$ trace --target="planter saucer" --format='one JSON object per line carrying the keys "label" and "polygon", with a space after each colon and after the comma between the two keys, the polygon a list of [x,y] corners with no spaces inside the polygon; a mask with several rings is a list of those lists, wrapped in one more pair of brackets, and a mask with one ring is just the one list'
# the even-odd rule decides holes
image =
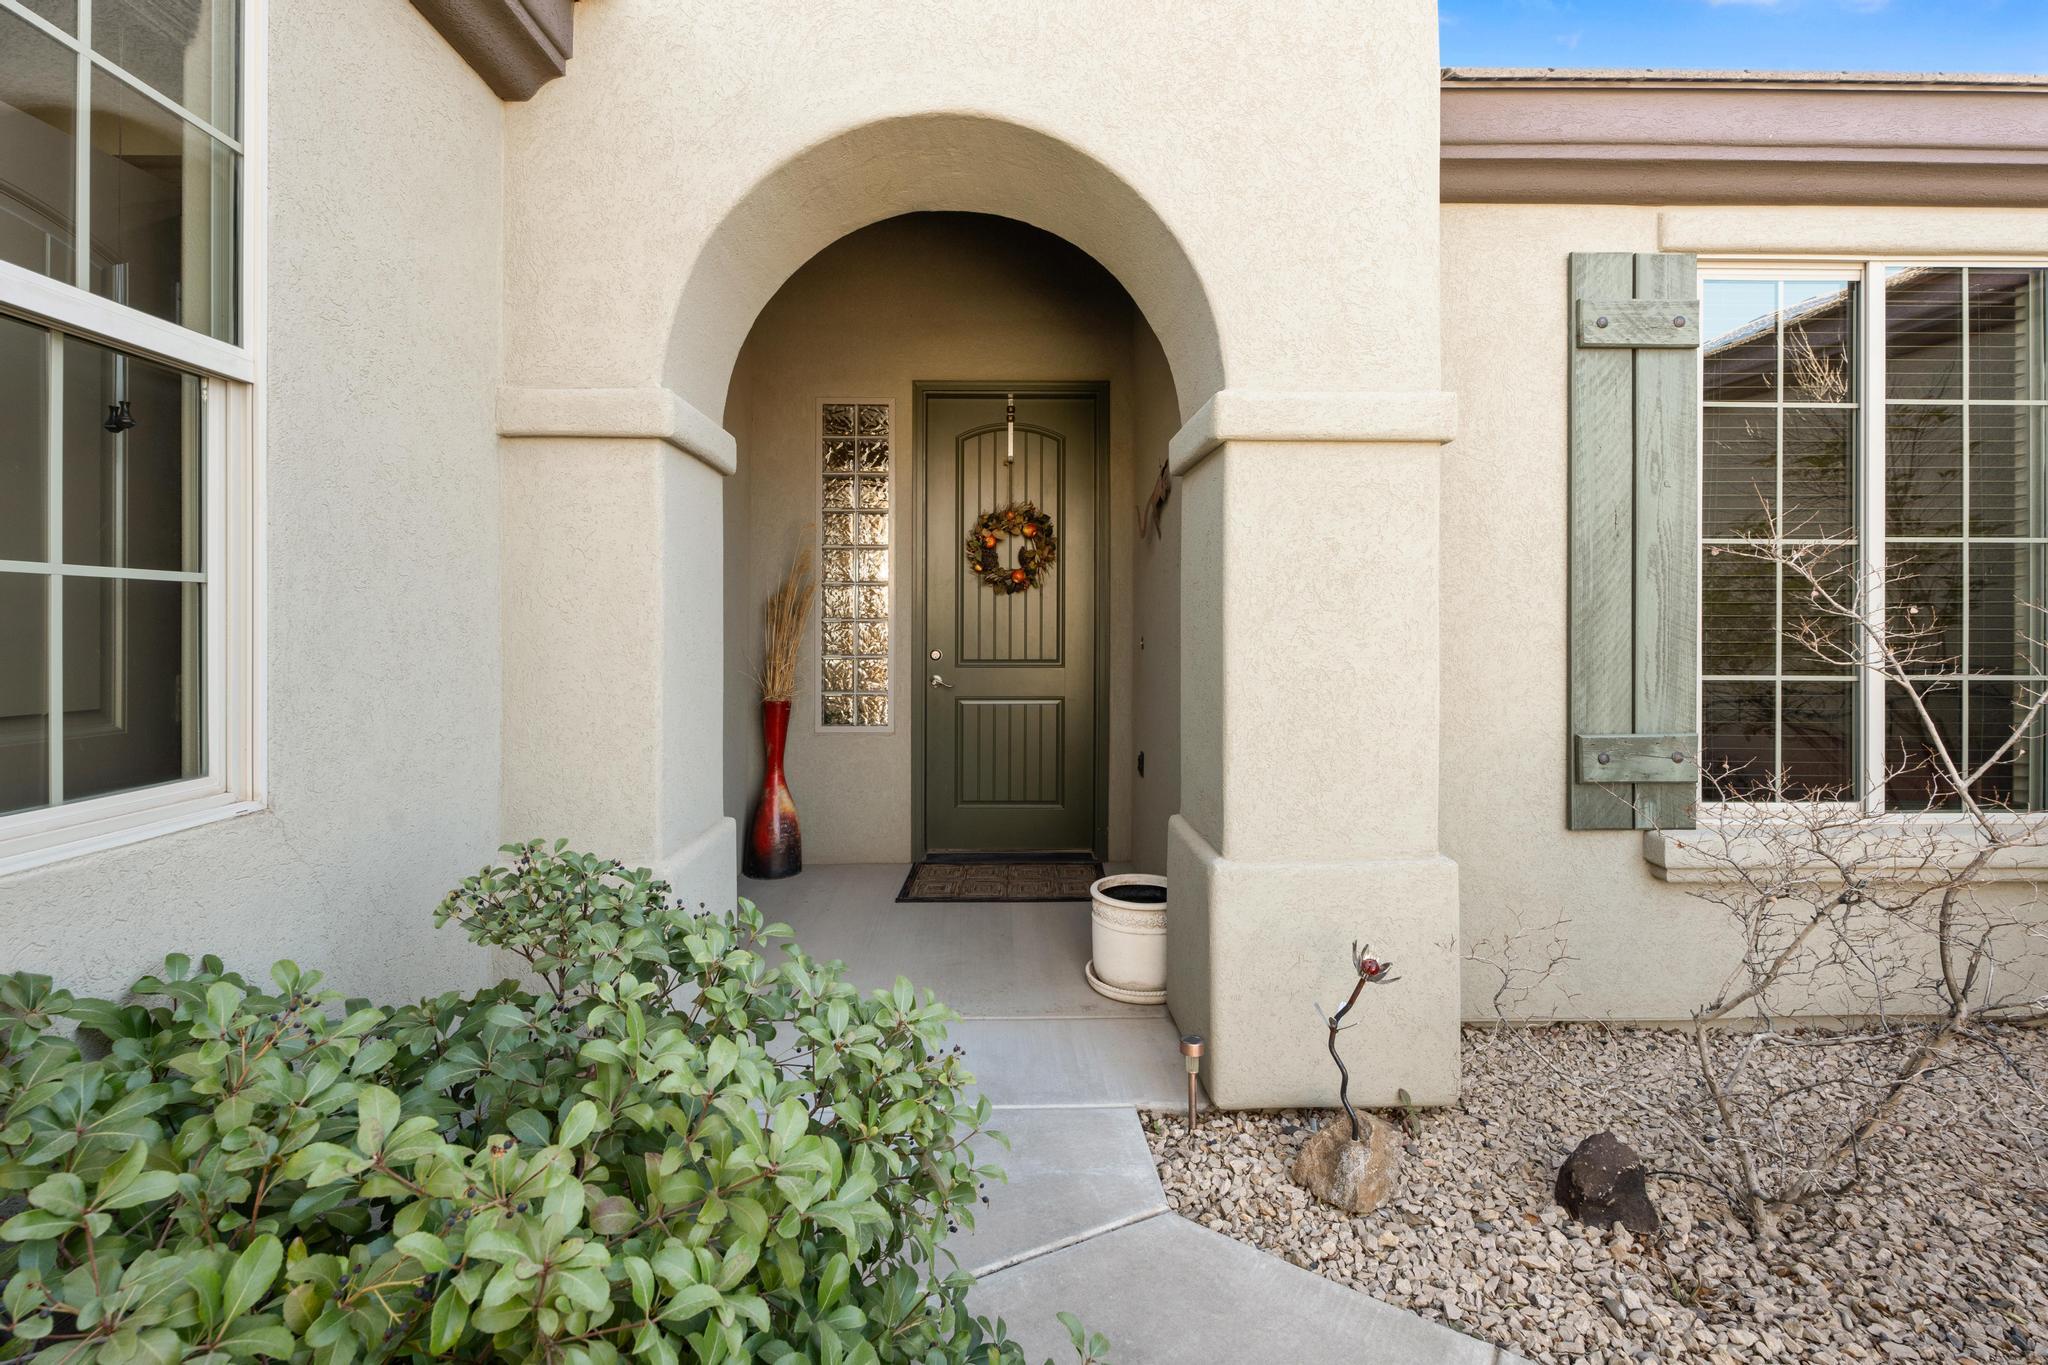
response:
{"label": "planter saucer", "polygon": [[1101,996],[1123,1003],[1150,1005],[1164,1004],[1167,992],[1163,989],[1155,991],[1132,990],[1111,985],[1100,980],[1095,974],[1092,959],[1086,965],[1085,971],[1089,986]]}

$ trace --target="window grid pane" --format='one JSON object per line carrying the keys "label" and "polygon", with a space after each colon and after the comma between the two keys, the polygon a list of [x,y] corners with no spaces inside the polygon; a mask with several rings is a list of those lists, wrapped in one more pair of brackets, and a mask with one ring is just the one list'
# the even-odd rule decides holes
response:
{"label": "window grid pane", "polygon": [[0,11],[0,105],[0,259],[68,283],[75,278],[76,207],[77,59],[74,51],[12,12]]}
{"label": "window grid pane", "polygon": [[0,319],[0,341],[34,378],[8,390],[17,401],[0,408],[0,464],[34,479],[39,495],[9,500],[10,553],[0,555],[0,635],[10,646],[0,657],[0,813],[35,809],[202,776],[206,773],[204,572],[200,488],[204,440],[203,387],[199,377],[49,329]]}
{"label": "window grid pane", "polygon": [[[2044,270],[1955,266],[1898,268],[1887,273],[1887,560],[1905,578],[1895,591],[1887,628],[1912,648],[1925,705],[1950,752],[1966,773],[1992,758],[2048,675],[2038,644],[2048,593],[2048,523],[2043,516],[2043,448],[2047,422],[2048,364],[2044,364]],[[1933,751],[1918,707],[1901,694],[1886,704],[1885,761],[1917,769],[1888,783],[1887,800],[1902,808],[1954,808],[1955,795],[1939,791],[1926,769]],[[2047,795],[2041,745],[2030,742],[2003,757],[1979,784],[1979,798],[2039,809]]]}
{"label": "window grid pane", "polygon": [[828,728],[885,729],[891,725],[891,641],[889,599],[894,528],[890,478],[893,459],[893,412],[888,403],[832,402],[823,404],[820,412],[821,514],[820,725]]}
{"label": "window grid pane", "polygon": [[1742,543],[1776,537],[1777,545],[1812,547],[1824,563],[1845,561],[1854,572],[1859,292],[1851,279],[1707,280],[1704,286],[1702,465],[1702,757],[1730,793],[1761,791],[1781,772],[1791,794],[1838,796],[1855,781],[1856,687],[1844,653],[1849,637],[1806,607],[1802,579]]}
{"label": "window grid pane", "polygon": [[0,86],[0,258],[229,344],[239,344],[240,192],[239,92],[240,0],[95,0],[90,49],[80,42],[80,4],[38,0],[27,8],[58,26],[54,31],[0,8]]}

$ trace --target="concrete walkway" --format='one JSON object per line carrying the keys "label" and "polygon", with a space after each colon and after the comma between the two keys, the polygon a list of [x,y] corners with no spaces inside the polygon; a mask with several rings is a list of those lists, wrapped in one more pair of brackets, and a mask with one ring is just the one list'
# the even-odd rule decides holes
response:
{"label": "concrete walkway", "polygon": [[1075,1358],[1056,1313],[1068,1310],[1109,1339],[1114,1365],[1214,1362],[1259,1365],[1502,1365],[1521,1359],[1438,1323],[1341,1286],[1170,1212],[1134,1107],[1004,1109],[997,1120],[1013,1145],[1008,1157],[993,1157],[1009,1171],[1009,1184],[994,1187],[976,1228],[947,1242],[963,1266],[981,1278],[968,1300],[975,1312],[1002,1319],[1033,1365]]}
{"label": "concrete walkway", "polygon": [[1005,1168],[1009,1182],[991,1187],[974,1229],[949,1239],[947,1249],[979,1279],[968,1300],[974,1312],[1002,1319],[1033,1365],[1075,1359],[1057,1312],[1068,1311],[1109,1340],[1114,1365],[1527,1365],[1495,1346],[1341,1286],[1171,1213],[1138,1120],[1139,1110],[1174,1110],[1185,1105],[1185,1078],[1172,1022],[1161,1008],[1117,1004],[1095,995],[1082,978],[1089,937],[1086,905],[896,905],[892,901],[907,869],[900,865],[812,868],[792,881],[741,886],[815,958],[844,960],[856,985],[879,989],[901,975],[937,994],[964,1017],[952,1031],[996,1112],[993,1125],[1011,1144],[976,1143],[976,1158]]}

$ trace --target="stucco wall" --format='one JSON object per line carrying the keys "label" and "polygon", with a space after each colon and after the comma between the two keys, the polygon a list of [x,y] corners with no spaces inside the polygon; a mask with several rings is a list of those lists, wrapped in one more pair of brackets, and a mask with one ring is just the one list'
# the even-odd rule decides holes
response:
{"label": "stucco wall", "polygon": [[[1566,831],[1563,805],[1567,738],[1567,257],[1572,251],[1765,250],[1792,247],[1849,254],[1889,250],[2048,250],[2048,214],[2025,221],[1986,211],[1775,209],[1670,210],[1642,207],[1453,204],[1443,206],[1444,383],[1459,393],[1460,433],[1444,454],[1441,528],[1442,848],[1460,867],[1463,942],[1498,939],[1518,922],[1538,928],[1564,920],[1570,961],[1525,1008],[1534,1016],[1677,1020],[1712,995],[1736,958],[1723,913],[1653,875],[1635,831]],[[1467,1018],[1487,1017],[1496,979],[1467,965],[1463,1007]],[[2016,900],[2022,888],[1999,888],[1995,896]]]}
{"label": "stucco wall", "polygon": [[292,0],[271,6],[267,523],[269,810],[0,880],[0,968],[42,971],[81,991],[116,991],[171,951],[214,952],[249,970],[287,954],[344,990],[388,998],[481,981],[487,964],[454,934],[432,929],[430,911],[441,893],[487,858],[498,842],[499,658],[497,453],[491,406],[499,361],[502,172],[499,103],[407,4]]}
{"label": "stucco wall", "polygon": [[[799,23],[778,7],[611,0],[579,7],[572,72],[508,111],[507,382],[518,385],[600,388],[664,383],[715,418],[737,348],[761,306],[794,268],[844,233],[898,212],[960,208],[1016,216],[1067,238],[1110,268],[1142,306],[1181,374],[1185,412],[1220,387],[1396,391],[1435,384],[1436,12],[1430,0],[1302,0],[1280,9],[1246,0],[1207,3],[975,0],[940,11],[916,4],[808,7]],[[1275,136],[1286,136],[1295,153],[1274,155]]]}
{"label": "stucco wall", "polygon": [[[1211,1041],[1210,1095],[1228,1106],[1328,1098],[1327,1059],[1271,1002],[1339,985],[1361,923],[1398,925],[1414,962],[1411,1022],[1431,1035],[1395,1073],[1362,1077],[1358,1095],[1449,1095],[1455,1082],[1455,870],[1437,855],[1437,451],[1454,418],[1440,385],[1436,6],[1427,0],[1172,3],[1166,0],[809,7],[799,24],[774,7],[607,0],[580,6],[573,71],[506,115],[505,434],[565,452],[581,437],[660,442],[723,469],[733,448],[722,422],[736,355],[777,290],[818,253],[856,229],[913,211],[973,211],[1020,220],[1069,241],[1116,276],[1160,339],[1184,423],[1179,821],[1170,825],[1168,870],[1200,903],[1176,895],[1182,942],[1202,946],[1169,964],[1169,1000]],[[652,735],[697,725],[714,753],[727,749],[729,675],[686,689],[639,658],[600,721],[569,672],[523,695],[509,727],[530,735],[575,716],[541,767],[566,773],[593,757],[637,764]],[[512,617],[511,634],[571,640],[580,616],[606,613],[614,566],[593,552]],[[655,791],[694,781],[711,798],[703,835],[659,862],[707,888],[730,791],[706,772],[664,771]],[[652,831],[657,821],[619,809],[648,796],[637,767],[592,809],[567,789],[557,814]],[[1387,606],[1365,631],[1343,584],[1369,583]],[[692,522],[723,541],[720,491]],[[1134,759],[1126,734],[1113,742],[1111,775]],[[723,613],[724,585],[706,580],[698,592]],[[1320,573],[1303,574],[1302,546],[1318,546]],[[1356,706],[1361,677],[1377,688],[1371,708]],[[1111,511],[1135,521],[1129,493]]]}
{"label": "stucco wall", "polygon": [[[904,860],[912,855],[912,727],[922,673],[913,652],[921,595],[920,493],[911,472],[917,453],[912,395],[917,380],[1101,380],[1111,383],[1109,467],[1110,737],[1108,752],[1110,858],[1131,857],[1134,766],[1133,715],[1135,469],[1163,460],[1173,390],[1155,339],[1116,280],[1072,246],[1012,220],[973,215],[923,214],[889,220],[840,240],[796,274],[763,311],[740,356],[726,404],[726,425],[738,440],[740,472],[727,483],[727,814],[744,822],[762,771],[753,677],[759,665],[761,607],[795,551],[816,534],[818,478],[815,425],[817,404],[826,397],[894,400],[898,447],[892,653],[897,723],[890,734],[820,733],[815,722],[816,619],[806,644],[803,687],[791,726],[787,769],[803,823],[805,859],[821,863]],[[1148,616],[1171,616],[1178,607],[1155,583]],[[1141,413],[1149,425],[1143,457],[1133,443]],[[1171,770],[1174,718],[1166,717],[1163,746]],[[1163,865],[1164,824],[1170,810],[1158,813],[1155,838]]]}
{"label": "stucco wall", "polygon": [[[1137,872],[1166,873],[1169,819],[1180,810],[1180,639],[1181,492],[1177,478],[1171,481],[1172,492],[1152,536],[1138,538],[1133,549],[1133,629],[1137,635],[1132,661],[1132,743],[1144,759],[1144,771],[1133,778],[1130,861]],[[1165,446],[1179,426],[1178,405],[1172,374],[1156,338],[1143,326],[1137,329],[1133,350],[1135,397],[1133,445],[1135,460],[1131,520],[1141,516],[1163,467]]]}

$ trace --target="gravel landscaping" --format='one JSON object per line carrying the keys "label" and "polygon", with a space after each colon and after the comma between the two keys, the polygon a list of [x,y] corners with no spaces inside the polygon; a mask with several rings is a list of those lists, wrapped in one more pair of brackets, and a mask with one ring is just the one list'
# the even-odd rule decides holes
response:
{"label": "gravel landscaping", "polygon": [[[1342,1283],[1542,1361],[1921,1361],[1960,1364],[2048,1357],[2048,1126],[2039,1088],[2012,1077],[1987,1111],[1980,1102],[1915,1100],[1888,1138],[1889,1189],[1864,1189],[1812,1214],[1787,1217],[1781,1242],[1760,1248],[1715,1194],[1687,1181],[1651,1180],[1665,1226],[1655,1239],[1593,1230],[1569,1220],[1551,1200],[1558,1163],[1589,1133],[1612,1127],[1641,1151],[1651,1169],[1673,1164],[1680,1137],[1649,1105],[1618,1113],[1613,1095],[1690,1094],[1683,1036],[1669,1032],[1558,1026],[1515,1033],[1467,1032],[1462,1103],[1422,1113],[1405,1141],[1400,1190],[1377,1211],[1356,1217],[1320,1203],[1292,1183],[1287,1170],[1300,1145],[1328,1113],[1208,1114],[1191,1140],[1181,1119],[1148,1115],[1145,1128],[1172,1208],[1187,1217]],[[2048,1081],[2048,1036],[2006,1039],[2005,1051],[2034,1082]]]}

